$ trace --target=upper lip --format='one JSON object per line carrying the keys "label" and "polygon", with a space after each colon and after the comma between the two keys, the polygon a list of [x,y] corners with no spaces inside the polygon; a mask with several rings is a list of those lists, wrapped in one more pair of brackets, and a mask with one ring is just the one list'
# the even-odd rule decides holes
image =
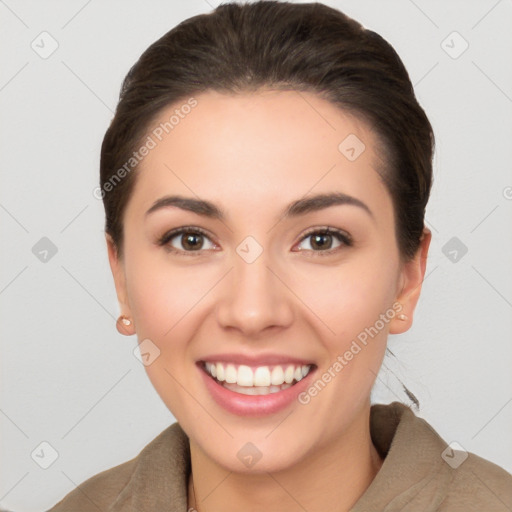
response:
{"label": "upper lip", "polygon": [[220,353],[206,356],[198,361],[214,363],[218,362],[231,363],[237,365],[257,366],[278,365],[285,364],[308,365],[314,364],[312,361],[292,356],[280,354],[270,354],[252,355],[228,353]]}

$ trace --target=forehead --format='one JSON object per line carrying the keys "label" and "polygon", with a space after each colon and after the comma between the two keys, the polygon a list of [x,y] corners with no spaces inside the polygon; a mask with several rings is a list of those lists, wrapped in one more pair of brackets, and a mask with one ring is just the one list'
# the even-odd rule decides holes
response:
{"label": "forehead", "polygon": [[[374,206],[378,210],[391,208],[390,198],[377,171],[381,162],[376,148],[377,138],[365,122],[345,112],[313,93],[290,91],[263,90],[253,93],[225,94],[211,91],[195,96],[192,104],[186,99],[163,109],[147,131],[153,142],[152,148],[139,164],[135,188],[131,201],[138,208],[149,208],[156,199],[167,193],[180,194],[205,198],[228,207],[260,208],[263,203],[268,208],[277,207],[311,193],[339,191],[352,195]],[[184,108],[188,103],[196,106]]]}

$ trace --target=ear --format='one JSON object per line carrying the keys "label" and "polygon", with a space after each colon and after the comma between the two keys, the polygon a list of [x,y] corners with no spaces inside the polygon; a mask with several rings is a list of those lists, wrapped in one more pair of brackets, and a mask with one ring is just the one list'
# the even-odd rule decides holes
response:
{"label": "ear", "polygon": [[432,236],[431,232],[428,228],[424,227],[419,247],[413,259],[403,264],[400,275],[400,282],[399,291],[396,300],[402,305],[402,309],[396,313],[407,315],[407,319],[403,320],[397,319],[398,314],[391,320],[389,333],[394,334],[399,334],[405,332],[412,326],[413,320],[413,314],[419,298],[426,269],[428,251]]}
{"label": "ear", "polygon": [[117,296],[122,316],[128,317],[131,321],[130,326],[127,326],[118,320],[116,325],[119,332],[125,335],[131,335],[135,333],[131,311],[128,300],[125,275],[123,262],[118,253],[117,247],[112,238],[107,232],[105,235],[107,246],[108,256],[109,262],[113,277]]}

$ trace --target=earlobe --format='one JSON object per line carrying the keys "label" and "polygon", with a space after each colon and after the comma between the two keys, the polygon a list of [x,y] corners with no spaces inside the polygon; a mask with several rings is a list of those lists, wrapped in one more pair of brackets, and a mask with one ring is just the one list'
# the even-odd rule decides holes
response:
{"label": "earlobe", "polygon": [[131,335],[135,333],[130,308],[128,301],[125,276],[123,262],[119,255],[116,244],[107,232],[105,235],[107,246],[108,256],[109,262],[113,277],[117,296],[121,311],[121,315],[116,323],[117,330],[122,334],[127,335]]}
{"label": "earlobe", "polygon": [[133,323],[131,319],[123,315],[120,315],[116,323],[116,327],[119,333],[123,335],[129,336],[135,334],[135,332],[133,328]]}
{"label": "earlobe", "polygon": [[429,247],[431,240],[431,231],[425,227],[420,241],[420,245],[413,259],[404,263],[401,271],[399,291],[396,301],[401,304],[401,309],[396,316],[391,322],[389,332],[392,334],[399,334],[405,332],[412,326],[414,310],[418,302],[425,274]]}

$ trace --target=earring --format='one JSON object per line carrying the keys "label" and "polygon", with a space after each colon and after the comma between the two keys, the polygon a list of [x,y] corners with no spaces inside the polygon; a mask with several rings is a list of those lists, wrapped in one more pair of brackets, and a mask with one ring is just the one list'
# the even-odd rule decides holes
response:
{"label": "earring", "polygon": [[402,321],[406,321],[408,319],[407,315],[403,314],[399,314],[397,317],[398,319]]}
{"label": "earring", "polygon": [[129,328],[132,326],[132,321],[127,317],[123,315],[120,315],[116,323],[116,327],[119,333],[125,335],[131,335],[133,334]]}

